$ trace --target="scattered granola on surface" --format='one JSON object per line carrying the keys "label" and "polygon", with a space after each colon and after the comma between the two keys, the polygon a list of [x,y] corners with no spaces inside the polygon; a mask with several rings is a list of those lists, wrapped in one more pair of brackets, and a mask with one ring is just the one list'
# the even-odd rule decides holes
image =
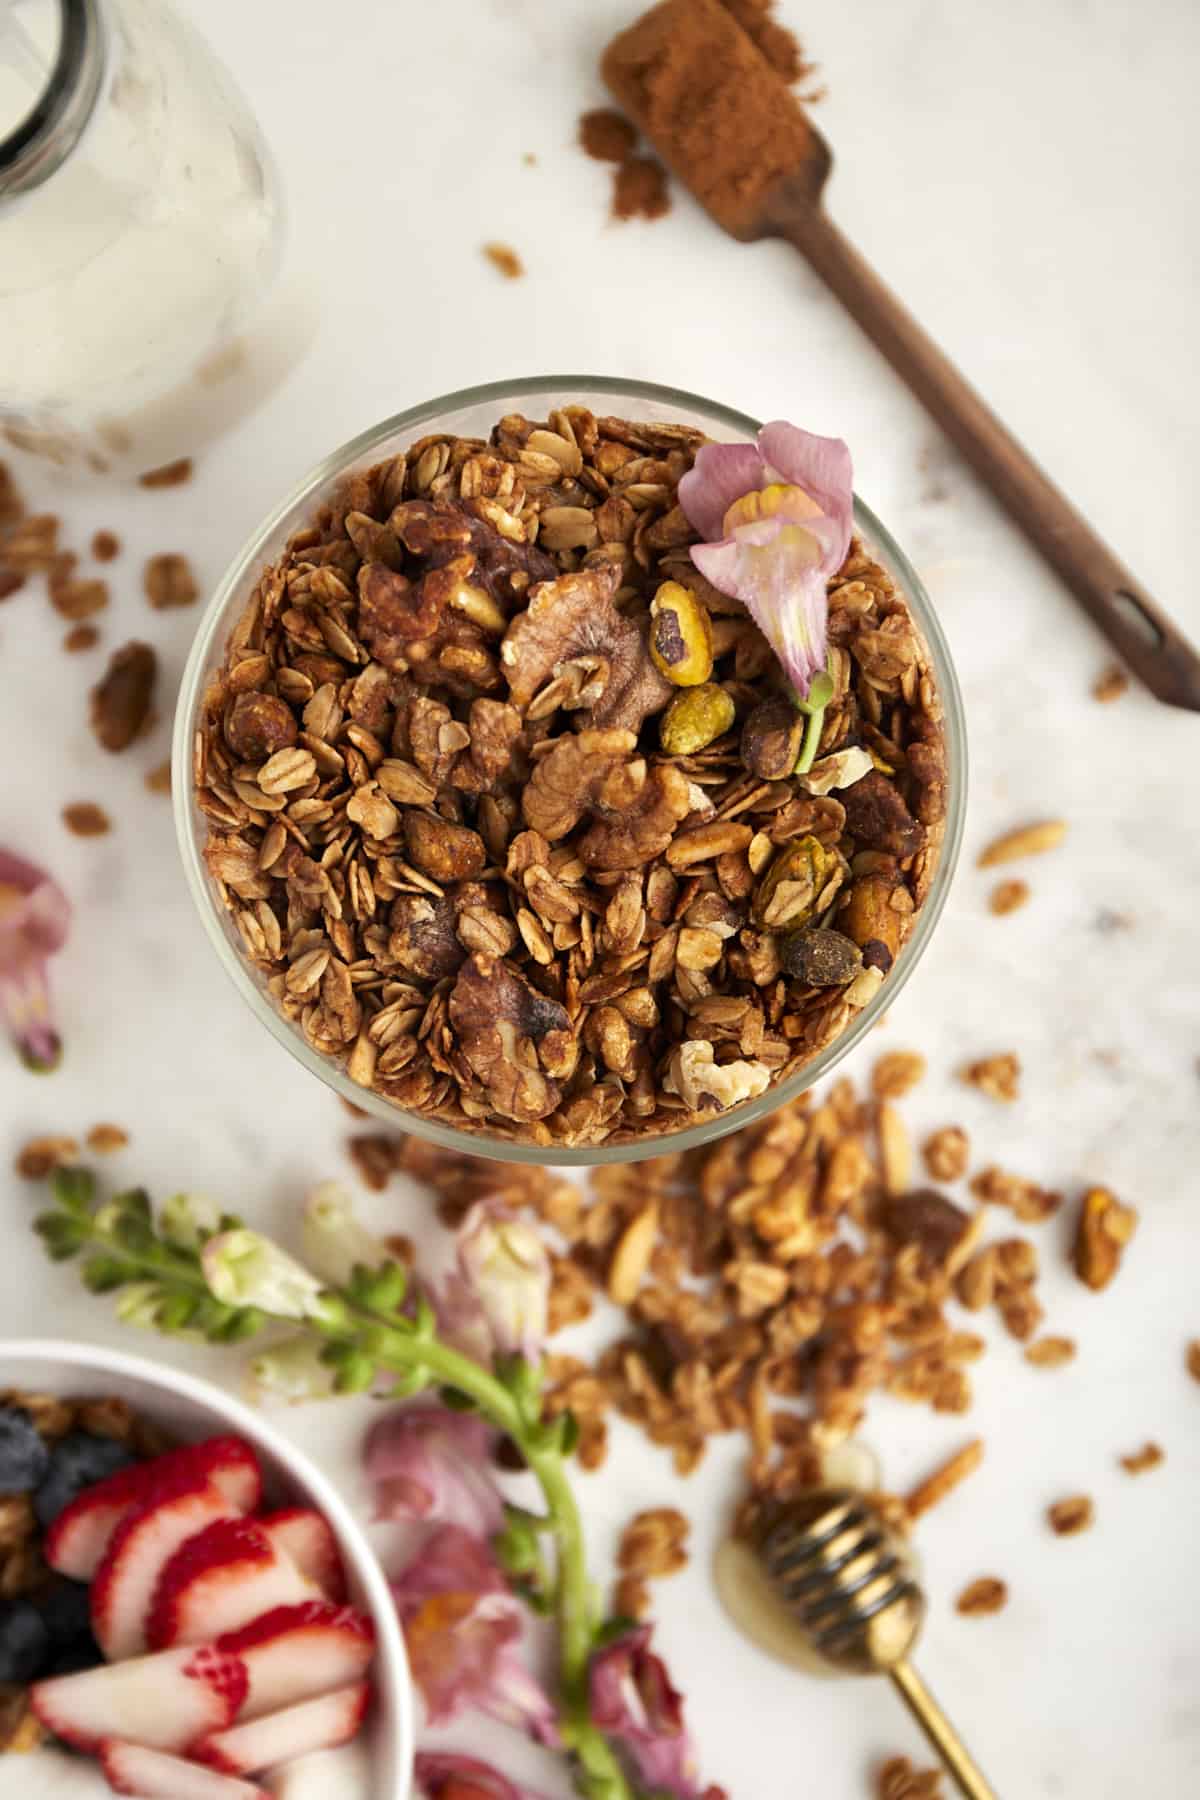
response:
{"label": "scattered granola on surface", "polygon": [[193,463],[191,457],[184,457],[141,474],[138,479],[141,486],[148,489],[157,489],[178,486],[190,481],[193,473]]}
{"label": "scattered granola on surface", "polygon": [[[894,1196],[887,1191],[875,1127],[876,1105],[839,1080],[821,1102],[808,1096],[712,1148],[594,1171],[590,1192],[548,1169],[492,1164],[410,1139],[368,1133],[351,1140],[355,1158],[377,1187],[400,1169],[437,1190],[442,1218],[451,1225],[479,1198],[534,1212],[565,1252],[554,1260],[551,1317],[585,1318],[596,1294],[610,1293],[632,1229],[652,1218],[653,1241],[637,1243],[638,1286],[624,1306],[625,1330],[590,1365],[577,1355],[551,1354],[547,1375],[550,1411],[571,1410],[581,1425],[591,1467],[603,1461],[607,1415],[614,1410],[639,1425],[685,1475],[699,1464],[713,1435],[738,1431],[750,1444],[747,1527],[759,1503],[797,1493],[819,1477],[825,1456],[861,1428],[872,1395],[880,1390],[944,1413],[965,1413],[972,1401],[969,1365],[984,1353],[984,1341],[951,1316],[955,1285],[977,1245],[985,1209],[971,1216],[931,1189]],[[932,1505],[978,1464],[983,1444],[976,1439],[917,1490],[917,1511]],[[1032,1296],[1034,1265],[1008,1255],[1025,1286],[1004,1291]],[[910,1522],[903,1500],[892,1511]]]}
{"label": "scattered granola on surface", "polygon": [[981,1466],[984,1455],[984,1441],[977,1438],[969,1442],[937,1468],[906,1497],[905,1504],[909,1520],[914,1522],[945,1499],[971,1474]]}
{"label": "scattered granola on surface", "polygon": [[1185,1365],[1188,1373],[1195,1381],[1200,1382],[1200,1339],[1193,1339],[1187,1344],[1185,1352]]}
{"label": "scattered granola on surface", "polygon": [[276,1002],[314,1047],[398,1106],[467,1128],[546,1144],[589,1144],[662,1134],[733,1106],[803,1067],[879,990],[930,887],[940,847],[946,782],[940,706],[924,646],[890,577],[857,540],[828,592],[833,690],[811,774],[792,775],[798,746],[773,653],[741,605],[709,585],[689,559],[694,533],[676,496],[703,437],[690,427],[600,418],[576,405],[536,423],[514,414],[497,421],[489,442],[435,436],[349,481],[260,580],[209,688],[196,746],[197,801],[210,822],[206,861],[250,957]]}
{"label": "scattered granola on surface", "polygon": [[101,746],[109,752],[118,753],[128,748],[148,722],[158,660],[153,649],[145,643],[132,641],[112,653],[106,672],[91,694],[91,723],[93,732]]}
{"label": "scattered granola on surface", "polygon": [[1061,1536],[1076,1535],[1090,1528],[1094,1521],[1094,1503],[1089,1495],[1077,1495],[1064,1498],[1047,1507],[1046,1517],[1055,1534]]}
{"label": "scattered granola on surface", "polygon": [[121,548],[121,541],[112,531],[101,529],[94,534],[91,541],[91,552],[96,561],[106,563],[113,560],[119,555]]}
{"label": "scattered granola on surface", "polygon": [[948,1126],[940,1129],[929,1136],[922,1145],[922,1154],[927,1171],[934,1180],[949,1181],[960,1179],[966,1172],[969,1164],[970,1144],[968,1134],[960,1126]]}
{"label": "scattered granola on surface", "polygon": [[86,802],[77,802],[65,805],[62,809],[62,818],[68,830],[74,835],[81,837],[93,837],[107,834],[112,829],[112,822],[106,811],[96,803]]}
{"label": "scattered granola on surface", "polygon": [[121,1127],[109,1122],[99,1122],[87,1132],[86,1142],[89,1148],[99,1154],[110,1154],[126,1147],[129,1142],[129,1133]]}
{"label": "scattered granola on surface", "polygon": [[150,557],[145,564],[143,579],[144,592],[152,608],[161,610],[192,605],[199,596],[199,588],[188,559],[180,553],[159,553]]}
{"label": "scattered granola on surface", "polygon": [[895,1756],[887,1760],[879,1769],[876,1780],[876,1800],[944,1800],[943,1773],[938,1768],[917,1769],[907,1756]]}
{"label": "scattered granola on surface", "polygon": [[1024,1351],[1025,1360],[1035,1367],[1051,1369],[1063,1366],[1075,1358],[1076,1348],[1075,1341],[1067,1337],[1047,1335],[1027,1345]]}
{"label": "scattered granola on surface", "polygon": [[73,1137],[48,1135],[30,1140],[18,1152],[14,1166],[18,1175],[29,1180],[43,1180],[57,1167],[68,1165],[79,1156],[79,1144]]}
{"label": "scattered granola on surface", "polygon": [[1093,698],[1100,703],[1109,704],[1120,698],[1129,688],[1129,679],[1125,671],[1116,663],[1109,665],[1096,679],[1091,690]]}
{"label": "scattered granola on surface", "polygon": [[1080,1206],[1074,1249],[1074,1267],[1080,1280],[1097,1292],[1108,1286],[1118,1272],[1126,1248],[1137,1228],[1138,1214],[1135,1208],[1121,1204],[1108,1189],[1093,1187],[1084,1194]]}
{"label": "scattered granola on surface", "polygon": [[1135,1476],[1160,1466],[1165,1460],[1165,1453],[1159,1444],[1148,1440],[1138,1451],[1118,1457],[1121,1467],[1128,1473]]}
{"label": "scattered granola on surface", "polygon": [[75,626],[64,635],[63,648],[67,653],[76,653],[91,649],[99,642],[100,634],[96,626],[84,623]]}
{"label": "scattered granola on surface", "polygon": [[984,1576],[975,1579],[962,1590],[956,1601],[956,1610],[964,1616],[971,1617],[991,1615],[1003,1609],[1008,1599],[1007,1584],[997,1577]]}
{"label": "scattered granola on surface", "polygon": [[171,764],[169,758],[147,772],[144,778],[144,784],[150,792],[169,795],[171,791]]}
{"label": "scattered granola on surface", "polygon": [[978,857],[978,867],[987,868],[1036,854],[1044,853],[1059,846],[1065,839],[1067,832],[1066,822],[1062,820],[1050,820],[1023,827],[1002,835],[983,850]]}
{"label": "scattered granola on surface", "polygon": [[507,244],[496,242],[489,242],[482,246],[482,253],[502,277],[512,280],[520,279],[525,273],[525,267],[519,254]]}
{"label": "scattered granola on surface", "polygon": [[992,1099],[1007,1103],[1013,1102],[1019,1097],[1020,1063],[1016,1053],[1004,1052],[975,1062],[962,1069],[962,1080],[975,1087]]}
{"label": "scattered granola on surface", "polygon": [[1001,881],[993,890],[989,898],[989,908],[992,913],[999,916],[1005,916],[1023,907],[1029,900],[1031,893],[1029,886],[1025,881],[1018,879]]}

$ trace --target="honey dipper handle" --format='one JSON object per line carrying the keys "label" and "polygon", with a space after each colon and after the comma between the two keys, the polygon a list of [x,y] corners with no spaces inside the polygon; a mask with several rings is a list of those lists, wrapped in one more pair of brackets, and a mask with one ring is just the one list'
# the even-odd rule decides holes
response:
{"label": "honey dipper handle", "polygon": [[782,183],[771,206],[770,229],[798,248],[949,437],[1024,534],[1054,568],[1119,654],[1159,700],[1200,712],[1200,655],[1010,432],[820,207]]}
{"label": "honey dipper handle", "polygon": [[906,1661],[900,1661],[887,1671],[901,1696],[937,1754],[965,1800],[997,1800],[994,1792],[981,1773],[952,1725],[913,1667]]}

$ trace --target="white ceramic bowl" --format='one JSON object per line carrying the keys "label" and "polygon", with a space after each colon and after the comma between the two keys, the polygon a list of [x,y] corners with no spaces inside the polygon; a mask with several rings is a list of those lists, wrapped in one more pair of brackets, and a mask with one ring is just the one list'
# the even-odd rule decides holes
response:
{"label": "white ceramic bowl", "polygon": [[[342,1552],[353,1602],[372,1617],[377,1632],[377,1653],[372,1672],[377,1696],[366,1732],[368,1778],[361,1800],[408,1800],[411,1783],[414,1727],[412,1689],[403,1640],[386,1580],[364,1533],[333,1486],[308,1459],[248,1407],[207,1382],[122,1352],[50,1339],[0,1341],[0,1386],[73,1397],[114,1396],[124,1400],[140,1415],[183,1441],[234,1432],[252,1445],[261,1459],[269,1497],[278,1504],[305,1504],[321,1512],[332,1526]],[[49,1799],[59,1791],[48,1774],[25,1786],[34,1770],[27,1757],[0,1759],[0,1795],[37,1793]],[[21,1788],[6,1787],[7,1762],[21,1762]],[[88,1766],[73,1759],[71,1794],[82,1793],[77,1773]],[[109,1791],[97,1767],[95,1774],[95,1800]],[[331,1786],[321,1800],[344,1800]],[[55,1764],[69,1761],[54,1755]]]}

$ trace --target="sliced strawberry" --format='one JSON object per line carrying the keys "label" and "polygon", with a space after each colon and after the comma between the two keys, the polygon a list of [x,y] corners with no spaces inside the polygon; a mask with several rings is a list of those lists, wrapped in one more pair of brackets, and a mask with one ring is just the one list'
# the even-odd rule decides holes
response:
{"label": "sliced strawberry", "polygon": [[227,1496],[233,1510],[252,1513],[262,1501],[262,1474],[254,1451],[242,1440],[233,1436],[221,1436],[183,1447],[121,1471],[82,1492],[56,1519],[46,1535],[45,1556],[52,1568],[76,1580],[91,1581],[115,1530],[127,1512],[163,1479],[180,1476],[209,1481]]}
{"label": "sliced strawberry", "polygon": [[278,1608],[218,1640],[218,1647],[240,1656],[247,1670],[249,1692],[238,1719],[245,1721],[279,1710],[296,1702],[349,1686],[364,1676],[375,1652],[375,1629],[370,1617],[349,1607],[338,1607],[327,1601],[311,1601],[306,1604]]}
{"label": "sliced strawberry", "polygon": [[268,1800],[267,1791],[261,1787],[144,1746],[118,1740],[104,1740],[99,1751],[101,1766],[110,1786],[117,1794],[135,1796],[139,1800]]}
{"label": "sliced strawberry", "polygon": [[145,1629],[150,1648],[162,1648],[181,1643],[199,1643],[239,1629],[265,1612],[320,1598],[320,1590],[276,1547],[257,1521],[237,1517],[219,1519],[182,1544],[164,1567],[156,1585]]}
{"label": "sliced strawberry", "polygon": [[277,1547],[290,1557],[306,1576],[315,1581],[327,1598],[340,1604],[346,1600],[348,1592],[345,1571],[335,1534],[324,1515],[312,1509],[295,1507],[264,1515],[259,1522]]}
{"label": "sliced strawberry", "polygon": [[160,1575],[181,1545],[213,1523],[231,1517],[231,1503],[216,1486],[186,1475],[165,1476],[140,1504],[132,1508],[117,1527],[95,1575],[91,1593],[91,1615],[94,1634],[108,1661],[116,1661],[142,1653],[147,1647],[146,1624]]}
{"label": "sliced strawberry", "polygon": [[248,1685],[246,1670],[239,1657],[211,1646],[177,1650],[37,1682],[29,1692],[34,1714],[52,1734],[81,1751],[94,1752],[105,1738],[121,1738],[164,1751],[182,1751],[195,1740],[220,1731],[232,1723],[245,1699]]}
{"label": "sliced strawberry", "polygon": [[245,1775],[267,1770],[317,1750],[333,1748],[349,1741],[359,1730],[367,1712],[370,1696],[370,1683],[365,1681],[268,1715],[212,1733],[193,1746],[191,1753],[197,1760],[228,1774]]}

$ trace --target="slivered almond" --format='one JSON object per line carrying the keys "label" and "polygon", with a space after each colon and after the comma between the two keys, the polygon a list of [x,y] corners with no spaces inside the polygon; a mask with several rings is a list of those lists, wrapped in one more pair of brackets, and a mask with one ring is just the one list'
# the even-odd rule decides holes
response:
{"label": "slivered almond", "polygon": [[911,1184],[912,1151],[910,1138],[899,1110],[889,1102],[880,1103],[878,1114],[878,1130],[885,1189],[889,1195],[896,1196],[905,1193]]}
{"label": "slivered almond", "polygon": [[1055,819],[1029,825],[1000,836],[985,848],[978,858],[978,867],[985,868],[1033,855],[1044,853],[1057,847],[1064,841],[1067,833],[1066,820]]}
{"label": "slivered almond", "polygon": [[628,1306],[633,1302],[650,1262],[658,1232],[658,1213],[657,1202],[652,1201],[643,1208],[626,1228],[618,1242],[609,1268],[608,1281],[608,1295],[617,1305]]}

